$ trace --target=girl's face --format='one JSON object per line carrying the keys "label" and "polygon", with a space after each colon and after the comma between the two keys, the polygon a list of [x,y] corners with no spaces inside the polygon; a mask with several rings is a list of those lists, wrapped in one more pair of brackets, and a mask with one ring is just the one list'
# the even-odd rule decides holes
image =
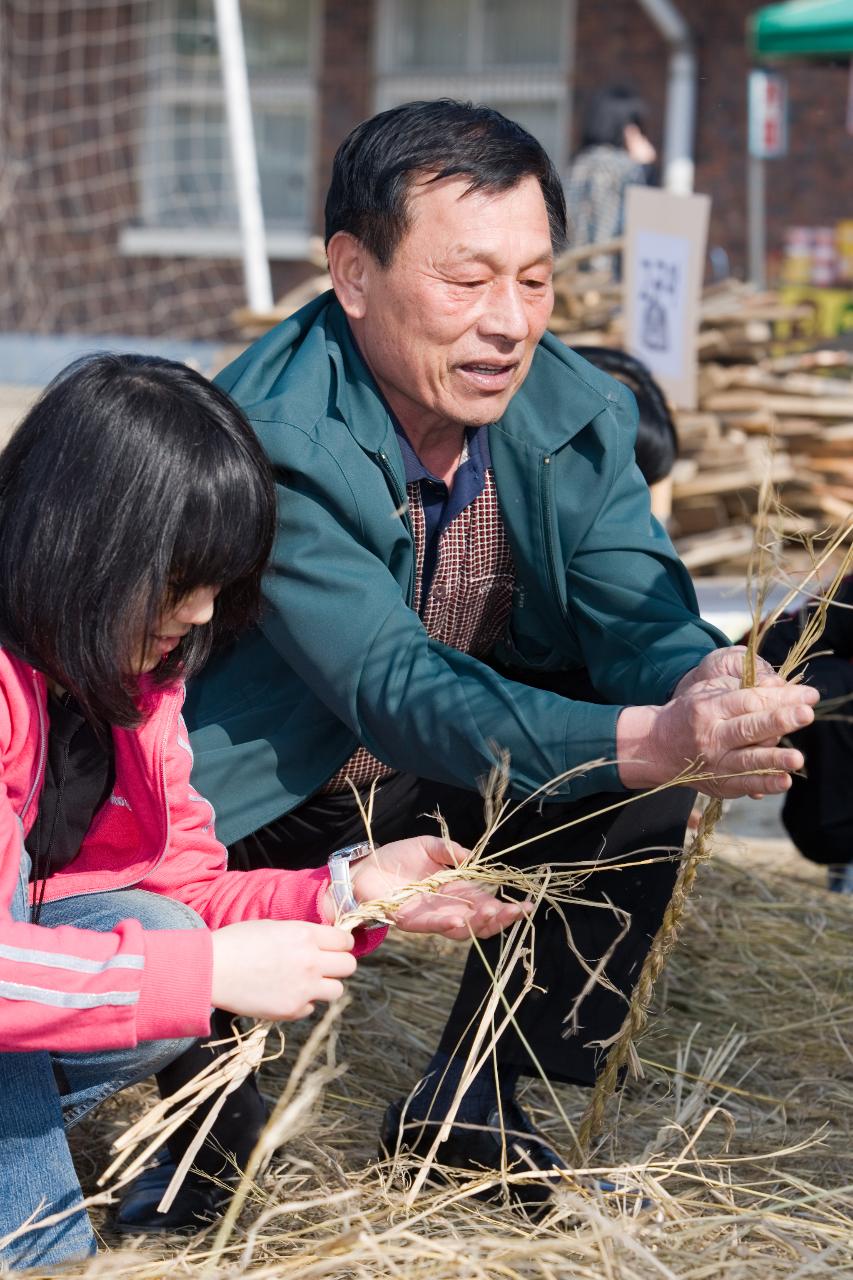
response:
{"label": "girl's face", "polygon": [[171,651],[177,647],[193,626],[200,626],[209,623],[213,615],[215,601],[220,587],[202,587],[167,605],[158,617],[155,630],[146,636],[140,648],[137,670],[140,674],[153,670]]}

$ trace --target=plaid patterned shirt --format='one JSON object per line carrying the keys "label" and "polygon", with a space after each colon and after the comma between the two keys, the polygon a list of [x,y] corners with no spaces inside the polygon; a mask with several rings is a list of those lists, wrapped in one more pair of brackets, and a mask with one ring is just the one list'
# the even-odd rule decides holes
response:
{"label": "plaid patterned shirt", "polygon": [[[499,638],[508,622],[515,579],[515,570],[499,506],[487,441],[487,427],[471,431],[451,490],[426,471],[403,436],[400,441],[406,470],[408,509],[413,531],[416,569],[415,600],[420,602],[419,614],[430,638],[476,657],[485,657]],[[397,772],[377,759],[364,747],[360,747],[322,789],[326,794],[350,790],[347,778],[361,791]]]}

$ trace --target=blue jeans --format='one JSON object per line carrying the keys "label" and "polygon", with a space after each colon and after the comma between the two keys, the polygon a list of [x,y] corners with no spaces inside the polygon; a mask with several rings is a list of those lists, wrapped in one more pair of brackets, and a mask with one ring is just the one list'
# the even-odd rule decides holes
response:
{"label": "blue jeans", "polygon": [[[193,1040],[144,1042],[134,1049],[72,1054],[41,1051],[22,1053],[0,1052],[0,1180],[0,1261],[13,1269],[61,1264],[96,1253],[95,1237],[86,1211],[80,1208],[53,1226],[32,1230],[3,1246],[2,1241],[32,1215],[37,1220],[79,1205],[83,1198],[64,1132],[110,1095],[155,1073],[188,1048]],[[183,903],[139,890],[120,890],[80,896],[43,905],[40,923],[48,927],[67,925],[108,932],[122,919],[136,918],[147,929],[179,929],[203,926],[197,914]],[[20,881],[12,909],[15,919],[28,920],[27,886],[30,858],[23,852]]]}

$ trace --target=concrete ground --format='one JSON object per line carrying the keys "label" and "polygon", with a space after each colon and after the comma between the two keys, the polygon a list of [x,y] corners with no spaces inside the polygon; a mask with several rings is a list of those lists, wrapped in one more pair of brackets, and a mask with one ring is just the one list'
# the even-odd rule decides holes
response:
{"label": "concrete ground", "polygon": [[226,362],[221,359],[222,344],[217,342],[185,340],[174,337],[82,334],[78,333],[56,334],[23,333],[0,331],[0,384],[15,384],[25,386],[43,386],[76,359],[103,351],[144,353],[184,361],[210,376]]}

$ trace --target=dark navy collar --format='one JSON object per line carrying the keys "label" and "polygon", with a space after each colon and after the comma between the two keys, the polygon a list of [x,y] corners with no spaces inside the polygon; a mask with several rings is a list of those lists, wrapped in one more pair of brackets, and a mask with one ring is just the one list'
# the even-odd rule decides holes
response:
{"label": "dark navy collar", "polygon": [[[491,464],[491,457],[488,439],[488,426],[466,428],[465,436],[468,449],[468,457],[465,463],[460,464],[460,470],[468,462],[482,489],[482,478]],[[424,466],[407,437],[404,430],[397,420],[391,415],[392,421],[402,456],[406,483],[426,480],[439,484],[443,483]]]}

